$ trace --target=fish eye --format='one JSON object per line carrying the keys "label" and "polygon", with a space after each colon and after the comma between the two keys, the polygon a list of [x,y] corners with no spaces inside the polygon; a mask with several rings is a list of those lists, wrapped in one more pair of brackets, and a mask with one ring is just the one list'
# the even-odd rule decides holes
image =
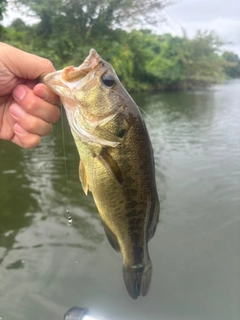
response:
{"label": "fish eye", "polygon": [[103,74],[101,78],[104,85],[106,85],[108,87],[112,87],[115,83],[115,79],[114,75],[108,73],[104,73],[106,74]]}

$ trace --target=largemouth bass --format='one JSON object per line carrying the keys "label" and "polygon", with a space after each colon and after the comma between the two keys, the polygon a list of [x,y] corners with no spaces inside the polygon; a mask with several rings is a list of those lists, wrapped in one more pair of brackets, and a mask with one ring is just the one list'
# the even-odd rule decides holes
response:
{"label": "largemouth bass", "polygon": [[149,290],[152,273],[152,266],[148,250],[148,242],[154,235],[159,219],[159,202],[156,188],[153,150],[144,121],[137,106],[120,82],[112,66],[101,58],[95,50],[91,49],[89,55],[79,67],[70,66],[58,71],[45,75],[43,82],[60,97],[66,112],[68,120],[80,157],[79,175],[85,195],[91,191],[100,215],[108,239],[113,248],[122,253],[123,261],[123,275],[127,290],[134,300],[140,295],[145,296]]}

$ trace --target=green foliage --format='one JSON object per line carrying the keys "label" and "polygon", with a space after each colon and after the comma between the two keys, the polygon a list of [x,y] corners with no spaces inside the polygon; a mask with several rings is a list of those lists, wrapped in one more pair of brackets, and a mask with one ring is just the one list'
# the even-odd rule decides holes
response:
{"label": "green foliage", "polygon": [[[159,35],[154,34],[149,30],[133,30],[129,32],[114,27],[121,22],[125,24],[128,20],[132,23],[143,16],[142,7],[150,6],[150,12],[167,4],[167,0],[155,1],[120,0],[122,1],[108,0],[101,1],[91,0],[14,0],[18,3],[28,5],[40,18],[40,22],[29,27],[20,19],[15,20],[10,27],[0,29],[0,40],[13,45],[21,49],[50,59],[58,70],[68,65],[79,65],[86,57],[91,47],[95,48],[103,58],[112,64],[124,85],[129,91],[158,90],[189,88],[196,88],[209,85],[223,80],[226,76],[231,77],[240,77],[240,62],[238,56],[230,52],[225,52],[222,56],[219,54],[222,43],[218,37],[212,33],[198,31],[194,39],[189,39],[184,33],[182,37],[173,36],[169,34]],[[133,12],[137,13],[133,18],[128,17]],[[148,19],[145,14],[144,19]]]}
{"label": "green foliage", "polygon": [[198,32],[194,39],[189,39],[185,36],[181,38],[168,35],[162,36],[159,53],[148,63],[147,67],[149,72],[157,78],[160,85],[164,87],[176,88],[181,87],[192,88],[202,86],[206,86],[210,84],[218,82],[224,78],[222,59],[217,52],[221,44],[218,38],[211,33],[204,33]]}
{"label": "green foliage", "polygon": [[13,22],[11,26],[7,28],[2,27],[2,31],[0,34],[0,41],[10,44],[22,50],[33,53],[37,54],[37,52],[35,51],[31,41],[27,41],[27,39],[31,39],[31,32],[32,28],[26,25],[21,19],[18,19]]}
{"label": "green foliage", "polygon": [[153,59],[151,59],[147,65],[148,72],[154,76],[157,82],[163,86],[169,86],[184,80],[184,72],[182,60],[182,56],[181,51],[182,51],[183,39],[177,37],[173,37],[168,34],[163,36],[159,40],[159,52],[154,55]]}
{"label": "green foliage", "polygon": [[186,66],[187,81],[191,81],[198,84],[206,85],[218,82],[224,79],[223,64],[222,60],[219,54],[220,48],[223,43],[220,40],[217,36],[212,33],[198,31],[194,39],[193,40],[189,40],[185,38],[185,44],[186,46],[184,51],[189,53],[185,57],[184,61]]}
{"label": "green foliage", "polygon": [[128,89],[129,90],[134,90],[135,86],[136,86],[136,82],[133,76],[133,61],[133,54],[129,47],[127,46],[122,47],[122,46],[118,44],[116,45],[115,46],[115,53],[112,58],[111,61],[112,65],[114,66],[115,70],[119,77],[124,83],[124,84]]}
{"label": "green foliage", "polygon": [[[42,26],[50,32],[54,22],[60,18],[64,18],[65,22],[69,20],[75,24],[76,21],[79,27],[79,31],[84,34],[91,30],[98,32],[99,27],[105,29],[112,28],[123,24],[132,25],[140,21],[144,21],[150,23],[154,23],[157,19],[157,16],[162,8],[169,4],[170,0],[104,0],[100,1],[96,0],[13,0],[17,4],[23,4],[30,8],[43,21]],[[155,14],[156,18],[153,18],[152,12]]]}
{"label": "green foliage", "polygon": [[235,54],[231,52],[224,52],[222,56],[224,60],[225,64],[224,69],[227,76],[231,78],[240,78],[240,61],[239,57]]}
{"label": "green foliage", "polygon": [[7,0],[0,0],[0,20],[4,19],[3,18],[3,13],[6,12],[7,2]]}

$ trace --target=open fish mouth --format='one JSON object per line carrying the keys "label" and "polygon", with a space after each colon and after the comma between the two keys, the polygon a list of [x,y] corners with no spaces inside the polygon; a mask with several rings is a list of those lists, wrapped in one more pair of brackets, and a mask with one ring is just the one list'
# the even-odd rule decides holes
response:
{"label": "open fish mouth", "polygon": [[79,81],[84,78],[88,75],[90,71],[94,69],[99,63],[102,59],[96,51],[95,49],[90,49],[89,55],[87,57],[84,61],[79,67],[69,66],[61,70],[54,72],[48,74],[40,78],[40,80],[45,83],[57,94],[61,96],[66,96],[66,91],[63,91],[62,88],[68,89],[70,96],[70,90],[74,88],[76,81],[79,85]]}
{"label": "open fish mouth", "polygon": [[63,80],[68,81],[74,81],[79,80],[84,77],[93,69],[97,66],[102,59],[96,51],[95,49],[90,49],[89,55],[79,67],[72,67],[72,66],[64,68],[62,74],[62,76]]}

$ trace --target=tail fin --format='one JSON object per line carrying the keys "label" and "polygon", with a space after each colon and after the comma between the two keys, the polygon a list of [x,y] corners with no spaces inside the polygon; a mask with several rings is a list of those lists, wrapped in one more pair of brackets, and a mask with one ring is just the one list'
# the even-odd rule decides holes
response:
{"label": "tail fin", "polygon": [[149,290],[151,281],[152,273],[152,265],[150,260],[147,260],[147,262],[143,264],[128,266],[123,265],[123,276],[127,290],[130,295],[133,299],[137,299],[139,295],[140,296],[146,296]]}

